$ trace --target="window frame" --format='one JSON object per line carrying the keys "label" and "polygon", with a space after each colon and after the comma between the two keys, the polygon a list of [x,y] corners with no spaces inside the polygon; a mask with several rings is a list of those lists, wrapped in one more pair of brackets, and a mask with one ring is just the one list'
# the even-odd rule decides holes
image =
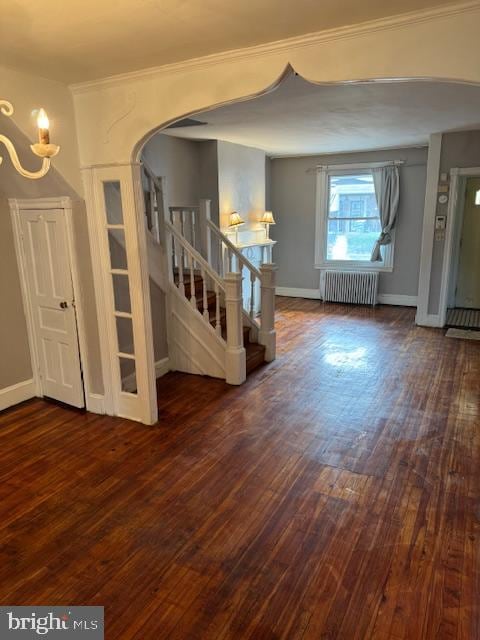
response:
{"label": "window frame", "polygon": [[315,268],[337,270],[355,270],[374,271],[393,272],[395,235],[395,230],[391,231],[392,243],[382,246],[383,260],[377,262],[354,260],[337,260],[327,259],[327,242],[329,191],[329,177],[334,176],[368,174],[375,168],[384,166],[388,163],[358,163],[360,164],[337,165],[321,166],[317,167],[316,186],[316,213],[315,236]]}

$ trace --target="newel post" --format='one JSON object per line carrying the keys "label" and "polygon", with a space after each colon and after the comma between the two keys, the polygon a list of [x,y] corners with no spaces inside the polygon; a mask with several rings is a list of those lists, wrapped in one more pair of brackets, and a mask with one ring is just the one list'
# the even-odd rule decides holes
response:
{"label": "newel post", "polygon": [[265,361],[270,362],[274,360],[276,356],[276,342],[275,319],[275,297],[276,275],[277,268],[275,264],[268,263],[261,265],[260,269],[261,275],[261,325],[259,333],[259,343],[265,346]]}
{"label": "newel post", "polygon": [[200,251],[201,255],[206,259],[209,264],[211,264],[211,238],[209,228],[207,222],[211,216],[211,199],[200,199],[199,208],[199,219]]}
{"label": "newel post", "polygon": [[226,322],[227,328],[227,346],[225,358],[226,372],[226,382],[233,385],[241,385],[246,379],[246,353],[243,344],[242,301],[242,277],[240,273],[228,273],[224,279],[225,289]]}

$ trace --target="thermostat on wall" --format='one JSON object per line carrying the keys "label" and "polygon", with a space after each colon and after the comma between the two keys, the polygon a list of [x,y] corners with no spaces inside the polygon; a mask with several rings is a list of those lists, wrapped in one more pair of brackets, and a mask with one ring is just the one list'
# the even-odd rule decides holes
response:
{"label": "thermostat on wall", "polygon": [[441,204],[446,204],[448,201],[448,195],[444,194],[441,194],[438,199],[438,202]]}
{"label": "thermostat on wall", "polygon": [[437,215],[435,219],[435,229],[438,230],[444,230],[446,227],[446,216],[444,215]]}

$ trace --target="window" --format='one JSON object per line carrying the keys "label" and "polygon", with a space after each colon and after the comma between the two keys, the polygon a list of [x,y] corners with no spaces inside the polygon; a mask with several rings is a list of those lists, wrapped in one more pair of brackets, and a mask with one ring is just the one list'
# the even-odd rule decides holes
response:
{"label": "window", "polygon": [[383,261],[372,263],[370,259],[372,251],[381,231],[381,226],[377,204],[372,170],[372,166],[364,164],[323,168],[318,171],[317,189],[316,267],[341,268],[354,268],[358,266],[363,269],[392,270],[393,246],[382,247]]}

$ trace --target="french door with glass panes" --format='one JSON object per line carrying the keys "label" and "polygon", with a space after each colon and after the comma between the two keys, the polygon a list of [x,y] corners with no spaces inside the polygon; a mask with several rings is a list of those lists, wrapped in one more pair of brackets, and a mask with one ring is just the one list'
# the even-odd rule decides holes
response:
{"label": "french door with glass panes", "polygon": [[108,344],[102,344],[102,360],[106,396],[110,396],[113,414],[150,424],[156,422],[157,416],[155,378],[148,275],[148,260],[143,217],[143,197],[138,165],[101,167],[85,171],[87,194],[91,194],[89,210],[91,238],[94,251],[93,256],[100,335]]}

